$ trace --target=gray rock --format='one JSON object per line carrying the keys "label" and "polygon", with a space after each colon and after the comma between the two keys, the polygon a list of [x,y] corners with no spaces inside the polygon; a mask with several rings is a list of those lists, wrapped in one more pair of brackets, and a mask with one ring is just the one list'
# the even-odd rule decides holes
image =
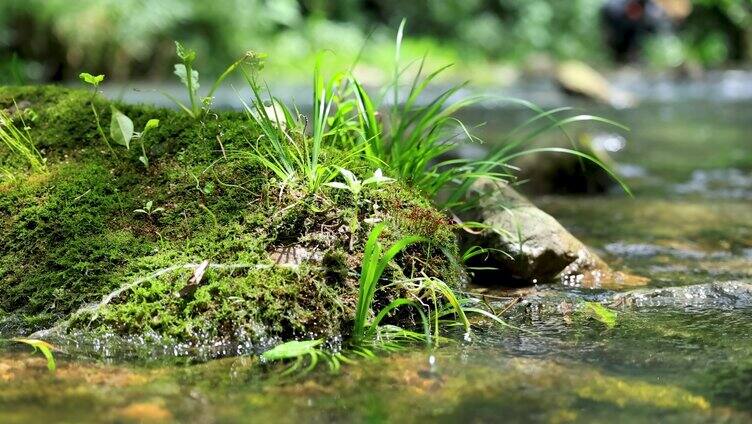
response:
{"label": "gray rock", "polygon": [[[475,209],[467,218],[482,223],[485,227],[478,233],[468,237],[467,243],[493,249],[488,255],[479,255],[474,265],[498,267],[500,272],[493,272],[498,280],[508,279],[533,283],[550,281],[569,265],[579,258],[586,255],[587,248],[552,217],[536,207],[507,184],[484,179],[476,182],[470,189],[469,200],[478,203]],[[504,281],[483,281],[487,283],[504,283]]]}
{"label": "gray rock", "polygon": [[466,221],[475,221],[483,225],[480,231],[466,234],[463,242],[466,247],[479,246],[489,249],[488,254],[475,256],[467,264],[475,269],[473,281],[485,286],[515,286],[553,281],[558,276],[561,284],[571,287],[601,288],[616,289],[645,285],[649,280],[643,277],[613,270],[597,255],[571,234],[552,217],[535,206],[506,183],[481,178],[472,185],[466,199],[472,207],[468,213],[461,217]]}
{"label": "gray rock", "polygon": [[693,309],[707,309],[752,307],[752,284],[738,281],[731,281],[727,282],[717,282],[685,286],[635,290],[614,295],[611,304],[616,307],[634,307],[638,308],[653,307],[681,307]]}
{"label": "gray rock", "polygon": [[22,100],[19,102],[15,103],[11,106],[3,110],[6,114],[12,117],[18,112],[21,112],[31,107],[31,102],[30,102],[26,100]]}
{"label": "gray rock", "polygon": [[470,212],[462,217],[467,221],[475,221],[484,225],[482,230],[465,236],[464,244],[468,247],[479,246],[490,249],[489,254],[476,256],[470,260],[468,265],[476,269],[474,281],[484,286],[505,286],[547,282],[554,280],[557,276],[563,285],[571,287],[605,288],[614,289],[645,285],[649,279],[623,272],[613,270],[597,255],[571,234],[552,217],[535,206],[506,183],[482,179],[475,182],[469,191],[467,201],[474,205]]}
{"label": "gray rock", "polygon": [[[520,157],[514,163],[520,170],[517,175],[519,179],[526,182],[518,187],[521,192],[530,195],[559,194],[602,194],[618,186],[617,182],[605,169],[589,160],[573,154],[560,152],[538,152]],[[529,147],[553,147],[576,150],[597,159],[615,173],[618,166],[603,146],[599,140],[609,137],[619,138],[618,134],[592,134],[584,132],[574,136],[571,141],[565,137],[538,143],[534,143]]]}

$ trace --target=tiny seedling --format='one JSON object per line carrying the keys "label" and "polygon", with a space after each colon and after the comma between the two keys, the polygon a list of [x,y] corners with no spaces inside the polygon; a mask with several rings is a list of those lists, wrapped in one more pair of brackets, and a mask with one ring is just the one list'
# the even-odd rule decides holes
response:
{"label": "tiny seedling", "polygon": [[195,50],[187,49],[180,43],[176,41],[176,53],[182,62],[174,65],[174,74],[178,76],[187,89],[190,103],[190,110],[181,104],[182,108],[188,112],[193,118],[197,117],[200,107],[196,99],[199,86],[199,72],[191,67],[196,58],[196,54]]}
{"label": "tiny seedling", "polygon": [[[148,168],[149,163],[143,139],[148,130],[155,128],[159,125],[159,120],[155,119],[150,119],[141,132],[134,131],[134,126],[131,119],[114,106],[111,105],[110,136],[115,143],[124,147],[130,151],[130,144],[133,139],[139,139],[141,146],[142,154],[138,159]],[[94,75],[84,72],[78,75],[83,82],[92,86],[91,108],[95,118],[98,132],[110,151],[114,154],[115,153],[101,125],[99,114],[94,104],[94,100],[98,93],[98,89],[101,82],[105,79],[104,75]]]}
{"label": "tiny seedling", "polygon": [[144,129],[140,132],[134,131],[134,126],[131,119],[113,106],[111,106],[112,114],[110,129],[111,136],[116,143],[123,146],[130,151],[130,144],[133,139],[139,140],[141,148],[142,154],[139,159],[148,169],[149,162],[144,142],[145,135],[151,130],[159,126],[159,119],[150,119],[145,125]]}
{"label": "tiny seedling", "polygon": [[84,82],[93,86],[95,90],[97,89],[99,85],[105,78],[106,77],[102,74],[98,75],[95,76],[89,73],[84,72],[79,74],[79,76]]}
{"label": "tiny seedling", "polygon": [[102,127],[98,112],[95,106],[94,101],[98,93],[100,83],[105,79],[105,75],[101,74],[95,76],[86,72],[81,72],[78,77],[85,83],[92,86],[92,95],[90,102],[91,107],[96,123],[98,132],[112,154],[114,154],[114,151],[108,140]]}
{"label": "tiny seedling", "polygon": [[154,208],[153,205],[153,201],[147,201],[143,208],[135,209],[134,213],[146,215],[148,218],[152,218],[152,216],[158,213],[164,212],[166,210],[162,207],[158,207]]}
{"label": "tiny seedling", "polygon": [[175,41],[176,53],[181,62],[174,65],[174,73],[186,88],[189,100],[188,106],[176,98],[164,92],[161,93],[172,101],[181,109],[192,118],[197,119],[201,118],[210,109],[214,94],[226,78],[234,72],[242,65],[247,63],[256,68],[261,68],[262,66],[264,55],[253,52],[247,52],[240,58],[227,67],[223,73],[217,78],[205,97],[200,97],[198,91],[200,87],[199,78],[199,72],[192,67],[197,57],[195,50],[184,47],[181,43]]}
{"label": "tiny seedling", "polygon": [[42,353],[47,360],[47,367],[50,372],[54,372],[56,369],[56,363],[52,351],[54,350],[54,346],[44,341],[36,339],[20,338],[12,338],[11,341],[25,344],[30,346],[34,349],[34,353],[38,351]]}
{"label": "tiny seedling", "polygon": [[148,131],[155,128],[159,126],[159,119],[151,119],[147,121],[147,122],[142,132],[138,133],[136,137],[140,142],[141,149],[143,154],[138,158],[144,165],[144,166],[148,168],[149,164],[148,156],[147,156],[144,142],[144,138]]}

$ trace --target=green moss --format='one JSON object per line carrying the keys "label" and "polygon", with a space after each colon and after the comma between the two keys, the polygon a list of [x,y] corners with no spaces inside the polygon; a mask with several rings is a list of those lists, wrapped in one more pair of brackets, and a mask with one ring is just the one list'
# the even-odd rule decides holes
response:
{"label": "green moss", "polygon": [[[393,273],[438,275],[454,285],[460,284],[461,268],[453,259],[458,253],[450,221],[419,194],[399,184],[364,191],[357,205],[350,195],[328,188],[314,196],[289,183],[284,190],[247,156],[248,140],[256,140],[259,132],[240,114],[226,111],[197,122],[177,112],[145,106],[117,105],[140,129],[149,118],[160,118],[160,126],[146,137],[151,164],[147,170],[137,161],[138,152],[117,148],[117,157],[108,153],[97,132],[90,107],[91,93],[54,87],[0,88],[0,107],[8,108],[15,101],[33,110],[38,117],[30,123],[32,136],[49,161],[44,175],[14,171],[14,180],[0,183],[0,309],[10,316],[23,317],[28,330],[46,327],[116,289],[159,270],[210,260],[212,265],[199,286],[180,296],[192,272],[184,268],[138,283],[92,314],[79,315],[72,321],[75,326],[134,334],[152,331],[184,341],[262,332],[285,337],[306,334],[332,334],[349,326],[355,302],[360,255],[370,226],[364,222],[369,218],[387,222],[384,244],[413,233],[425,237],[427,242],[409,249],[400,259]],[[275,266],[269,254],[292,245],[312,252],[314,259],[287,267]],[[164,210],[150,215],[133,212],[149,201]],[[95,100],[103,122],[109,122],[109,108],[103,99]],[[329,146],[321,158],[336,157],[341,152]],[[355,217],[359,227],[349,228]]]}
{"label": "green moss", "polygon": [[138,333],[150,330],[171,337],[196,340],[238,336],[241,332],[251,334],[261,331],[288,337],[309,334],[331,334],[339,330],[339,322],[344,319],[345,307],[339,297],[340,293],[327,285],[317,269],[308,266],[293,270],[278,267],[252,268],[240,271],[209,271],[206,276],[206,283],[189,296],[179,296],[189,277],[190,272],[179,272],[167,277],[148,281],[133,289],[127,298],[104,310],[95,322],[125,333]]}
{"label": "green moss", "polygon": [[5,293],[0,302],[1,307],[9,311],[17,310],[21,303],[23,313],[53,313],[66,314],[82,302],[89,301],[118,285],[117,272],[132,258],[148,253],[149,243],[141,240],[117,222],[128,211],[129,197],[117,191],[117,181],[106,169],[95,163],[63,164],[53,169],[45,181],[30,185],[25,184],[26,180],[20,179],[14,184],[17,189],[9,188],[0,201],[0,211],[4,235],[0,239],[0,250],[4,253],[0,262],[0,292]]}

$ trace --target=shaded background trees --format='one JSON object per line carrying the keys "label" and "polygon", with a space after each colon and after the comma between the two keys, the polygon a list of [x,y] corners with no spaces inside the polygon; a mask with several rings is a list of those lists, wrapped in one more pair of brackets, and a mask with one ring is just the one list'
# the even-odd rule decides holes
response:
{"label": "shaded background trees", "polygon": [[[199,60],[202,68],[214,72],[247,49],[266,51],[294,77],[296,68],[305,71],[315,51],[330,48],[351,61],[370,36],[362,62],[376,66],[391,59],[388,51],[395,28],[403,17],[408,19],[411,39],[406,48],[420,50],[431,49],[439,58],[462,63],[502,63],[519,66],[542,56],[551,60],[575,58],[603,67],[613,64],[603,36],[599,12],[606,0],[333,0],[213,0],[209,2],[201,0],[7,0],[0,4],[0,68],[2,80],[60,81],[73,79],[82,68],[106,73],[114,79],[161,79],[171,75],[172,40],[179,39],[205,53]],[[689,65],[708,67],[734,66],[750,60],[752,45],[752,2],[748,0],[694,0],[690,16],[672,25],[672,32],[657,32],[647,37],[639,61],[646,65],[661,68]]]}

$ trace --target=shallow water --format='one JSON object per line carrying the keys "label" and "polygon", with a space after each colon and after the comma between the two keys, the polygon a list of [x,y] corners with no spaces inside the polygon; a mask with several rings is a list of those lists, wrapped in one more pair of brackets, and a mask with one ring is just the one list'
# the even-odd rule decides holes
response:
{"label": "shallow water", "polygon": [[[294,380],[271,377],[246,356],[192,364],[184,359],[123,361],[120,357],[86,359],[78,355],[58,354],[58,373],[48,374],[43,358],[32,356],[22,347],[4,347],[0,356],[0,422],[223,422],[273,421],[358,422],[404,421],[535,422],[750,422],[752,418],[752,309],[748,293],[739,293],[739,298],[706,296],[706,290],[680,292],[676,302],[664,302],[661,306],[612,304],[618,312],[616,325],[612,329],[582,311],[582,300],[611,301],[613,291],[555,286],[544,287],[512,309],[509,318],[518,330],[480,323],[469,342],[456,342],[431,352],[419,349],[345,367],[335,375],[322,370]],[[633,128],[624,140],[603,134],[636,194],[634,199],[618,193],[594,197],[545,196],[534,200],[619,269],[650,277],[649,287],[669,287],[733,281],[752,282],[752,102],[716,103],[697,100],[647,104],[628,110],[600,112]],[[489,141],[524,117],[516,111],[479,111],[475,117],[488,122]],[[494,307],[501,307],[505,302],[488,293]]]}

